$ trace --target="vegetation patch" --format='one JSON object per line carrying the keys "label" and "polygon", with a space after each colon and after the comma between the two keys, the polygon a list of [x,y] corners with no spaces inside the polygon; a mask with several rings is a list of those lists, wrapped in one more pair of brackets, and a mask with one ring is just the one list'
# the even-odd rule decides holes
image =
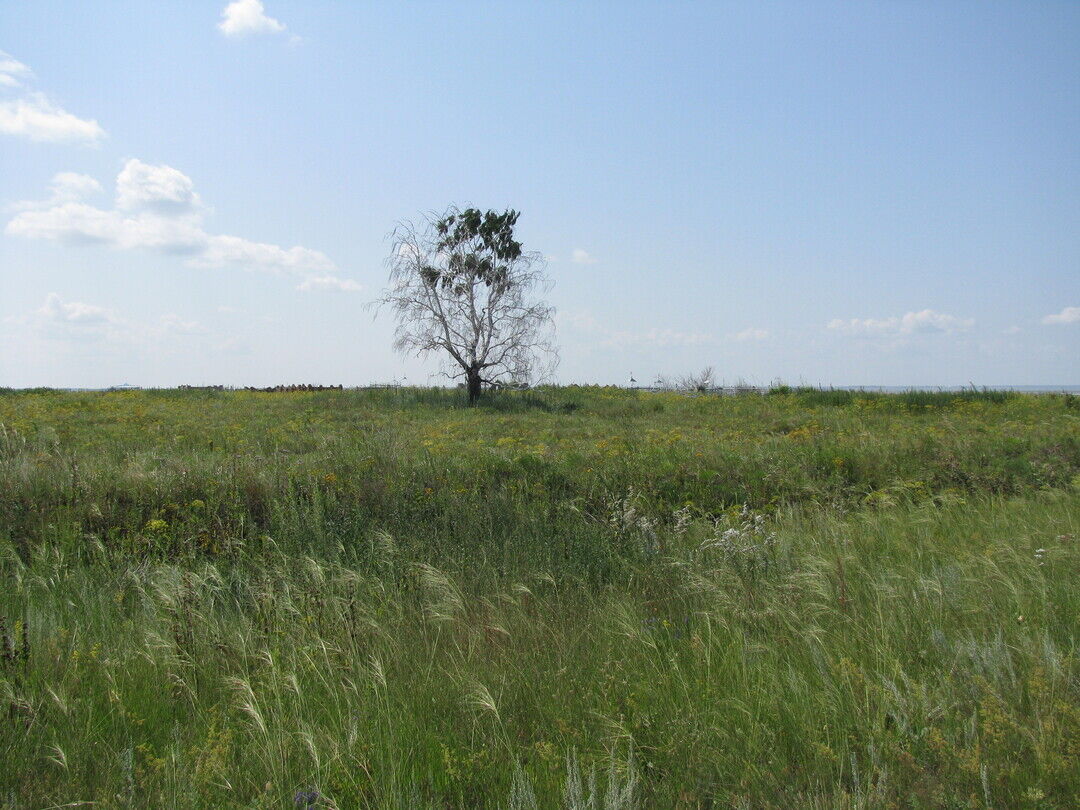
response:
{"label": "vegetation patch", "polygon": [[424,807],[1070,807],[1080,803],[1077,619],[1080,611],[1080,414],[1067,398],[981,392],[924,396],[777,389],[766,396],[717,397],[573,387],[485,393],[474,408],[456,391],[408,389],[263,393],[238,391],[7,392],[0,399],[0,792],[5,806]]}

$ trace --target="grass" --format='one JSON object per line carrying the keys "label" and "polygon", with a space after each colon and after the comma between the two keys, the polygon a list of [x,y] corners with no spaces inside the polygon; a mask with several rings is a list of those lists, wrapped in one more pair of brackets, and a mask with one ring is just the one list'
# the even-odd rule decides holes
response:
{"label": "grass", "polygon": [[279,394],[197,391],[0,393],[0,711],[0,800],[5,806],[202,807],[1070,807],[1080,803],[1080,668],[1077,661],[1080,560],[1080,414],[1066,398],[980,392],[918,396],[794,390],[727,398],[565,388],[501,394],[470,410],[457,392],[416,389]]}

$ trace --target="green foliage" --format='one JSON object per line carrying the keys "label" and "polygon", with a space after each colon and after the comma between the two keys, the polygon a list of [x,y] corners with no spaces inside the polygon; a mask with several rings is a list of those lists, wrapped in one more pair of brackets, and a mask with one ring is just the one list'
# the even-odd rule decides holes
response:
{"label": "green foliage", "polygon": [[477,277],[486,285],[504,284],[509,276],[512,263],[522,256],[522,244],[514,238],[514,228],[521,213],[510,209],[501,214],[491,210],[483,212],[475,208],[467,208],[460,211],[454,210],[434,223],[437,235],[436,252],[448,257],[444,269],[426,264],[421,271],[428,284],[452,288],[461,277]]}
{"label": "green foliage", "polygon": [[761,397],[698,397],[577,387],[493,392],[469,409],[459,392],[415,389],[274,394],[209,391],[4,394],[0,408],[0,803],[15,808],[68,806],[333,807],[1070,807],[1080,802],[1080,664],[1077,659],[1080,564],[1080,416],[1064,397],[953,395],[947,400],[863,395],[835,401],[799,389]]}

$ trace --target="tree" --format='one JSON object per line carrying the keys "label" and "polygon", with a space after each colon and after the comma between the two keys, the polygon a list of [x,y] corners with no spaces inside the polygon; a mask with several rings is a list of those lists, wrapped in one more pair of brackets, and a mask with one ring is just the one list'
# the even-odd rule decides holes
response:
{"label": "tree", "polygon": [[677,387],[682,390],[688,391],[705,392],[717,387],[715,377],[716,377],[713,366],[707,366],[701,372],[683,377],[677,382]]}
{"label": "tree", "polygon": [[549,288],[541,254],[524,251],[513,233],[520,213],[510,208],[502,213],[452,206],[443,215],[426,215],[420,223],[400,222],[392,234],[392,252],[387,261],[390,284],[378,305],[389,305],[396,315],[395,350],[420,356],[440,355],[450,378],[464,378],[470,404],[475,403],[484,386],[527,383],[550,374],[559,360],[554,340],[553,308],[538,296]]}

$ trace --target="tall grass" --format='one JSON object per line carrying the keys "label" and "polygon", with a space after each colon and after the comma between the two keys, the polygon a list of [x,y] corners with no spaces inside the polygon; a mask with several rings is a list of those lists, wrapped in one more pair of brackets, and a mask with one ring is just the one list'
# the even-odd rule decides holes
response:
{"label": "tall grass", "polygon": [[840,407],[859,402],[891,405],[899,409],[926,408],[949,408],[961,403],[977,402],[999,404],[1024,395],[1008,390],[973,387],[954,391],[914,389],[895,393],[887,393],[873,390],[824,388],[778,385],[766,391],[768,396],[784,396],[793,397],[806,406],[826,405]]}
{"label": "tall grass", "polygon": [[447,392],[15,394],[0,398],[0,762],[0,800],[8,806],[402,807],[1069,807],[1080,801],[1080,719],[1076,649],[1080,570],[1079,418],[1060,400],[1024,396],[918,405],[890,399],[809,405],[797,393],[728,400],[559,388],[467,410]]}

